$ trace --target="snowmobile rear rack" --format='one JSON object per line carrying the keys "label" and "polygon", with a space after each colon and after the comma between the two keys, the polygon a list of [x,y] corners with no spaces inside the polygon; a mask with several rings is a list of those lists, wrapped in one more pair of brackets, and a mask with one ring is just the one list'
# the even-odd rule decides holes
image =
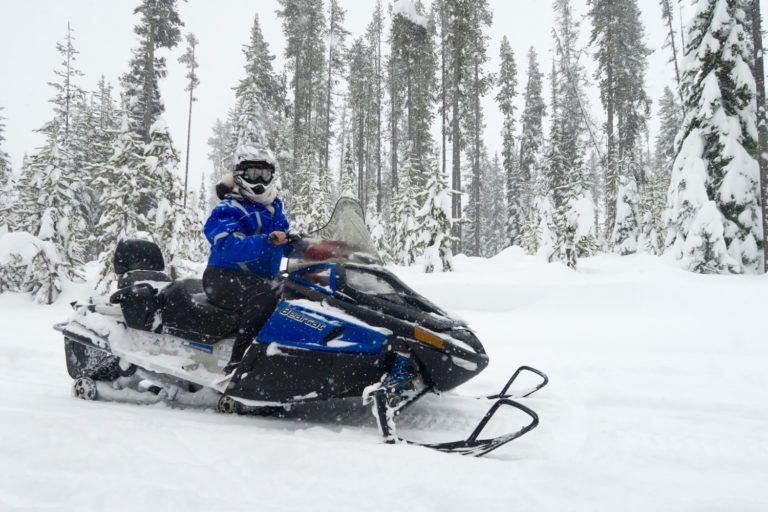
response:
{"label": "snowmobile rear rack", "polygon": [[[425,443],[408,440],[397,436],[395,432],[395,418],[409,405],[432,389],[427,388],[407,399],[393,405],[389,399],[390,394],[385,387],[380,387],[369,395],[373,400],[373,410],[381,434],[388,444],[403,443],[432,449],[447,453],[455,453],[480,457],[526,434],[538,426],[539,422],[539,417],[533,410],[512,399],[518,397],[528,397],[548,384],[548,377],[542,372],[529,366],[520,366],[498,394],[482,398],[496,400],[468,437],[464,440],[440,443]],[[504,406],[509,406],[523,412],[530,418],[530,422],[517,431],[491,438],[480,438],[487,425],[499,409]],[[508,394],[509,389],[520,374],[526,371],[533,373],[541,377],[541,383],[519,395]]]}

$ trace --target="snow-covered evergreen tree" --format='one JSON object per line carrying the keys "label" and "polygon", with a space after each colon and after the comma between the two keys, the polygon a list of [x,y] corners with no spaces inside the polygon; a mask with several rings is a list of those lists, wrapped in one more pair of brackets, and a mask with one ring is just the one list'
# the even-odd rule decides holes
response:
{"label": "snow-covered evergreen tree", "polygon": [[528,212],[529,190],[529,185],[530,174],[526,179],[523,175],[515,145],[515,114],[516,108],[515,103],[518,82],[517,75],[517,68],[513,51],[506,36],[501,41],[500,56],[501,62],[497,80],[499,91],[495,98],[504,117],[502,132],[502,153],[504,170],[506,175],[506,204],[507,208],[506,221],[506,244],[521,246],[525,221]]}
{"label": "snow-covered evergreen tree", "polygon": [[290,212],[291,228],[298,232],[312,232],[324,226],[328,220],[330,200],[328,193],[327,184],[321,182],[321,177],[317,170],[317,164],[315,159],[308,159],[295,170],[296,178],[299,187],[294,194]]}
{"label": "snow-covered evergreen tree", "polygon": [[638,249],[638,238],[640,234],[640,227],[641,223],[638,217],[638,208],[639,196],[636,182],[633,177],[624,177],[620,180],[617,197],[616,218],[614,225],[614,229],[611,238],[614,242],[614,251],[622,255],[634,254]]}
{"label": "snow-covered evergreen tree", "polygon": [[342,166],[339,188],[339,195],[342,197],[346,197],[357,198],[358,192],[357,178],[354,163],[354,157],[352,149],[351,142],[347,140]]}
{"label": "snow-covered evergreen tree", "polygon": [[694,18],[689,30],[683,79],[686,117],[678,136],[680,146],[674,163],[668,197],[668,228],[666,244],[669,251],[689,269],[701,272],[758,272],[762,267],[761,241],[763,228],[760,216],[759,168],[756,159],[756,116],[755,83],[750,66],[750,55],[745,28],[744,2],[740,0],[702,0],[697,4]]}
{"label": "snow-covered evergreen tree", "polygon": [[415,214],[414,223],[418,230],[419,236],[417,248],[423,259],[423,269],[427,274],[437,270],[448,272],[453,271],[452,244],[451,192],[448,187],[447,180],[437,168],[437,162],[433,161],[429,178],[422,192],[416,197],[421,206]]}
{"label": "snow-covered evergreen tree", "polygon": [[323,163],[318,157],[322,154],[325,119],[324,105],[326,97],[325,85],[326,61],[326,52],[325,38],[327,23],[322,0],[279,0],[280,9],[276,12],[282,23],[283,31],[286,39],[285,56],[291,76],[290,85],[293,95],[291,143],[292,170],[285,174],[286,179],[284,183],[290,193],[300,186],[304,186],[293,173],[300,174],[299,169],[310,164],[319,165]]}
{"label": "snow-covered evergreen tree", "polygon": [[553,87],[552,122],[547,162],[544,173],[548,191],[550,208],[546,208],[542,213],[542,220],[554,237],[552,247],[542,244],[549,252],[546,257],[551,261],[560,260],[575,269],[578,256],[588,254],[595,249],[594,205],[589,192],[584,163],[585,145],[584,141],[585,121],[582,106],[583,89],[582,91],[583,70],[578,61],[578,24],[575,20],[571,0],[556,0],[554,5],[557,23],[555,57],[552,80]]}
{"label": "snow-covered evergreen tree", "polygon": [[[602,103],[606,112],[606,138],[607,154],[605,158],[606,174],[606,232],[612,234],[611,245],[624,255],[635,243],[627,239],[637,239],[638,223],[627,223],[627,212],[634,207],[625,202],[631,189],[637,191],[637,182],[633,185],[628,182],[639,180],[642,164],[641,137],[644,132],[649,109],[649,102],[645,90],[645,75],[647,67],[647,56],[651,53],[644,43],[644,30],[636,0],[589,0],[590,12],[593,27],[591,39],[596,48],[597,69],[595,75],[599,81]],[[620,209],[622,213],[622,225],[619,229],[614,227]]]}
{"label": "snow-covered evergreen tree", "polygon": [[56,256],[47,255],[37,268],[41,272],[52,272],[48,278],[30,275],[27,279],[39,282],[45,281],[45,291],[38,297],[43,297],[46,303],[51,303],[61,291],[61,284],[66,280],[76,279],[80,277],[80,267],[83,263],[82,240],[78,232],[78,215],[76,198],[79,192],[77,179],[71,165],[71,158],[63,144],[64,132],[57,118],[43,129],[47,139],[46,144],[30,157],[25,179],[31,179],[23,185],[28,191],[24,196],[26,203],[20,207],[26,217],[24,229],[42,241],[52,243]]}
{"label": "snow-covered evergreen tree", "polygon": [[76,56],[80,53],[74,48],[74,40],[73,31],[67,22],[67,34],[64,41],[56,44],[56,49],[62,59],[60,67],[53,72],[58,77],[57,81],[48,83],[56,92],[55,96],[49,101],[54,104],[54,112],[62,133],[61,144],[68,146],[74,104],[77,97],[83,93],[76,82],[77,78],[84,74],[75,67]]}
{"label": "snow-covered evergreen tree", "polygon": [[390,219],[388,227],[388,246],[390,259],[397,264],[412,265],[420,254],[420,237],[416,220],[416,213],[419,207],[411,181],[417,174],[419,168],[414,159],[409,158],[405,163],[402,169],[402,174],[400,178],[400,185],[393,196]]}
{"label": "snow-covered evergreen tree", "polygon": [[659,130],[655,140],[653,160],[646,174],[646,181],[641,194],[639,214],[641,223],[641,233],[638,244],[638,249],[654,254],[661,254],[664,248],[666,229],[664,214],[672,169],[676,153],[675,139],[683,121],[683,113],[675,95],[670,88],[666,87],[662,96],[659,101],[659,109],[658,114],[660,123]]}
{"label": "snow-covered evergreen tree", "polygon": [[[0,107],[0,212],[13,186],[13,174],[10,159],[10,155],[4,151],[3,146],[5,140],[5,118],[1,114],[3,107]],[[0,224],[4,224],[4,222],[0,220]]]}
{"label": "snow-covered evergreen tree", "polygon": [[134,49],[129,71],[120,78],[132,121],[132,125],[145,142],[149,141],[150,129],[154,122],[164,111],[164,105],[160,96],[159,81],[167,75],[166,59],[158,55],[158,50],[175,48],[180,40],[183,23],[179,17],[176,0],[141,0],[140,5],[134,9],[134,13],[139,15],[140,19],[134,29],[139,41],[138,47]]}
{"label": "snow-covered evergreen tree", "polygon": [[270,52],[269,46],[262,33],[258,15],[256,15],[252,26],[249,43],[242,49],[246,59],[244,78],[240,80],[236,88],[237,115],[236,124],[233,128],[237,135],[237,146],[246,145],[260,145],[268,148],[278,156],[283,148],[279,147],[279,125],[282,121],[282,85],[279,77],[273,68],[274,57]]}
{"label": "snow-covered evergreen tree", "polygon": [[542,153],[544,141],[543,122],[546,112],[546,107],[543,95],[543,76],[540,70],[537,55],[535,49],[531,47],[527,55],[528,61],[527,81],[525,91],[524,107],[521,119],[522,124],[520,141],[519,170],[522,179],[530,184],[530,195],[529,208],[527,212],[523,237],[523,247],[531,254],[538,252],[538,227],[540,223],[539,215],[536,205],[546,192],[542,178]]}
{"label": "snow-covered evergreen tree", "polygon": [[[508,175],[502,165],[499,155],[495,154],[492,160],[484,158],[482,162],[482,173],[485,190],[484,198],[481,207],[481,234],[482,242],[481,255],[487,257],[494,256],[509,246],[508,231],[509,223],[505,216],[499,215],[499,212],[510,211],[506,202],[505,187]],[[520,225],[520,236],[518,246],[522,244],[522,235],[526,218],[522,215],[519,219]],[[515,157],[513,166],[517,167],[518,161]]]}
{"label": "snow-covered evergreen tree", "polygon": [[135,207],[126,207],[126,205],[135,205],[141,193],[141,183],[137,176],[144,164],[143,145],[131,123],[129,115],[124,111],[117,137],[113,144],[113,153],[110,159],[99,167],[95,173],[94,185],[104,191],[101,201],[102,207],[102,215],[95,229],[98,234],[99,248],[99,276],[98,289],[105,292],[114,278],[112,263],[113,252],[118,240],[137,237],[146,238],[153,229],[148,218]]}

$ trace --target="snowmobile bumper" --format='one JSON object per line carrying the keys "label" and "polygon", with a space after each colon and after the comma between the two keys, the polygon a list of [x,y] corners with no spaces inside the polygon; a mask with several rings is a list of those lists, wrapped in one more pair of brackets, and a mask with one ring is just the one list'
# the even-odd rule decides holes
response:
{"label": "snowmobile bumper", "polygon": [[[548,384],[548,377],[542,372],[529,366],[520,366],[499,393],[484,398],[495,401],[466,440],[438,443],[424,443],[407,440],[397,436],[395,428],[395,420],[405,408],[432,389],[428,388],[403,401],[392,404],[391,394],[387,388],[382,386],[375,389],[369,396],[373,404],[373,409],[380,431],[386,442],[392,444],[400,442],[448,453],[455,453],[478,457],[483,456],[514,440],[523,436],[538,426],[540,417],[533,410],[513,399],[528,397]],[[516,431],[490,438],[480,437],[490,421],[502,407],[509,407],[519,410],[528,417],[529,422]],[[511,395],[508,391],[520,375],[525,372],[533,373],[542,379],[538,385],[518,395]]]}

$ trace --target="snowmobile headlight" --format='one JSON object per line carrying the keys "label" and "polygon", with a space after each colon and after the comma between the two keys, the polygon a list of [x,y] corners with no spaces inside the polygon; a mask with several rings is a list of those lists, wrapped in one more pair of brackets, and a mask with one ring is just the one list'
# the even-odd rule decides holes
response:
{"label": "snowmobile headlight", "polygon": [[445,341],[439,336],[434,333],[419,326],[414,326],[414,338],[419,341],[425,344],[432,346],[441,350],[445,350]]}

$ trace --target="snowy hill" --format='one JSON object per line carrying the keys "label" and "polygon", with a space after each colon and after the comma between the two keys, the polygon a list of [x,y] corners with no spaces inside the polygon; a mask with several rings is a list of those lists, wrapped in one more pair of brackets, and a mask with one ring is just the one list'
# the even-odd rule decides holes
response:
{"label": "snowy hill", "polygon": [[[223,416],[212,411],[73,400],[64,362],[62,339],[50,326],[67,315],[68,301],[87,292],[85,285],[69,289],[54,306],[34,306],[26,296],[0,294],[0,510],[337,510],[641,510],[766,510],[768,466],[768,349],[758,322],[764,319],[768,280],[764,277],[704,276],[685,273],[656,258],[602,256],[583,260],[577,273],[509,250],[490,260],[458,258],[456,273],[425,275],[414,269],[398,269],[398,274],[415,289],[466,319],[486,346],[492,361],[487,371],[457,391],[463,396],[494,393],[519,364],[531,364],[549,373],[551,385],[524,402],[540,412],[541,426],[528,435],[480,460],[442,454],[418,447],[382,445],[370,414],[352,404],[309,408],[288,419]],[[402,416],[405,430],[425,438],[461,437],[487,406],[453,393],[423,400]]]}

